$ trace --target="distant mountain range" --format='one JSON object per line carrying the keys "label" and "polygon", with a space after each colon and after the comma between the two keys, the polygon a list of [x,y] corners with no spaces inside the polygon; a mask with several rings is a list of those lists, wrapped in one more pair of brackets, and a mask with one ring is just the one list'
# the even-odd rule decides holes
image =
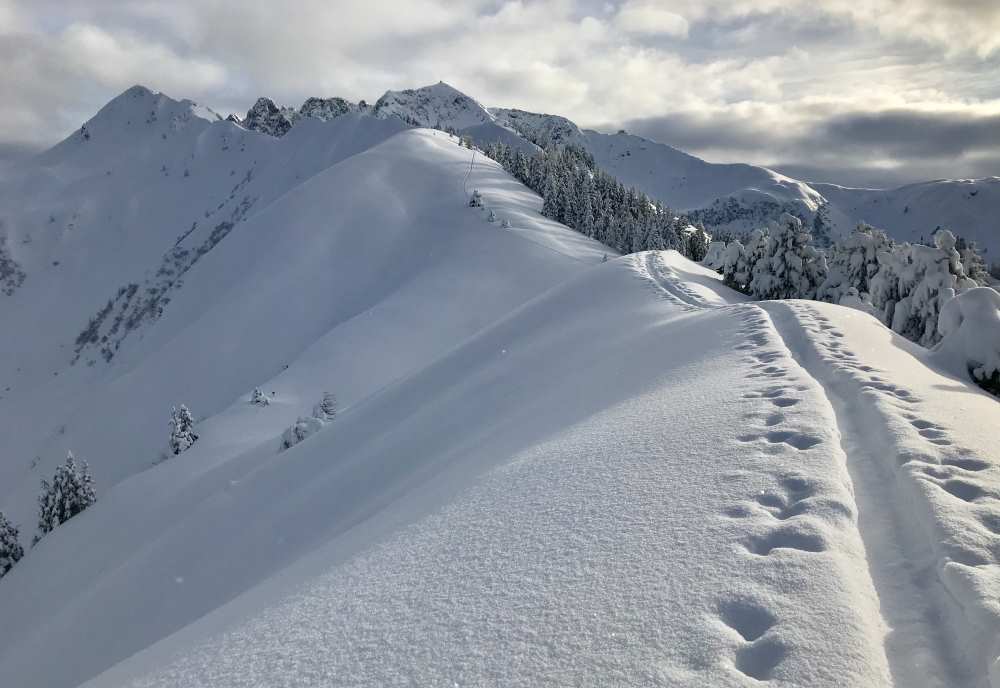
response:
{"label": "distant mountain range", "polygon": [[436,128],[467,136],[482,145],[497,140],[526,149],[554,144],[571,144],[587,149],[602,168],[629,184],[702,222],[710,231],[742,233],[785,212],[793,213],[831,238],[850,232],[860,221],[875,225],[901,241],[928,241],[937,228],[946,228],[979,245],[989,263],[1000,261],[1000,177],[930,181],[889,189],[868,189],[801,181],[758,165],[711,163],[670,146],[622,131],[612,134],[582,129],[566,117],[505,108],[488,108],[444,82],[422,88],[387,92],[373,106],[336,99],[309,98],[299,110],[278,107],[265,97],[259,100],[242,121],[244,127],[279,137],[305,116],[326,120],[351,112],[367,113],[379,118],[396,117],[411,126]]}

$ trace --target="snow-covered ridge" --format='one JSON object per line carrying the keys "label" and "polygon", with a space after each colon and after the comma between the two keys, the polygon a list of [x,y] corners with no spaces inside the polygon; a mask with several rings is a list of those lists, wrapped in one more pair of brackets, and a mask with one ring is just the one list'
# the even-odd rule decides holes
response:
{"label": "snow-covered ridge", "polygon": [[764,167],[752,165],[711,163],[664,144],[622,132],[611,134],[582,129],[566,117],[501,107],[484,108],[477,100],[442,82],[431,86],[385,93],[370,110],[339,99],[311,99],[298,110],[277,106],[268,99],[260,99],[243,122],[245,127],[279,137],[304,117],[333,118],[346,112],[369,111],[377,117],[396,117],[410,126],[437,128],[465,135],[481,146],[499,140],[530,153],[551,145],[574,145],[587,149],[604,170],[673,208],[689,213],[711,231],[744,233],[778,218],[784,213],[793,213],[819,232],[820,242],[849,234],[860,221],[883,228],[899,240],[927,240],[938,227],[947,228],[986,249],[988,262],[1000,262],[1000,233],[992,219],[1000,210],[1000,183],[996,177],[979,180],[940,180],[888,190],[858,189],[800,181]]}
{"label": "snow-covered ridge", "polygon": [[517,109],[501,108],[490,108],[489,111],[496,119],[500,123],[511,128],[533,143],[543,148],[549,145],[585,145],[584,134],[575,123],[561,116],[535,113]]}

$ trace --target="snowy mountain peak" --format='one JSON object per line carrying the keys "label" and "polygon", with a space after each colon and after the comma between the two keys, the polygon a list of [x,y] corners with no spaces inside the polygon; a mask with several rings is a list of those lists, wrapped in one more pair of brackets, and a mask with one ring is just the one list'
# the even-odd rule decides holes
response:
{"label": "snowy mountain peak", "polygon": [[386,118],[394,116],[413,126],[457,131],[485,124],[492,124],[495,118],[477,101],[442,81],[436,84],[420,88],[400,91],[387,91],[374,105],[374,114],[379,117]]}
{"label": "snowy mountain peak", "polygon": [[209,108],[187,99],[176,100],[162,93],[151,90],[141,85],[134,85],[111,100],[71,135],[41,156],[42,162],[53,163],[63,159],[67,155],[72,155],[72,151],[96,145],[113,147],[133,145],[140,138],[168,140],[177,133],[192,126],[202,127],[223,119],[220,115]]}

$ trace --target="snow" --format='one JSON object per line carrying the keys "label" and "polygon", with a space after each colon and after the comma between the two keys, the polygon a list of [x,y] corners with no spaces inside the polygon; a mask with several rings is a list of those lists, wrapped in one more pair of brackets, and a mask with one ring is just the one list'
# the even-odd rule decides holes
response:
{"label": "snow", "polygon": [[452,129],[457,131],[495,121],[493,116],[478,102],[444,82],[430,86],[402,91],[387,91],[374,105],[374,115],[381,117],[398,117],[412,126],[435,128],[445,130]]}
{"label": "snow", "polygon": [[936,180],[890,189],[858,189],[827,184],[810,184],[836,207],[834,222],[841,231],[848,230],[861,220],[885,230],[898,241],[931,241],[932,234],[939,228],[946,228],[979,245],[988,264],[1000,262],[1000,233],[996,225],[997,208],[1000,201],[1000,176],[978,179]]}
{"label": "snow", "polygon": [[[125,94],[78,133],[5,179],[0,189],[8,247],[28,276],[0,305],[0,508],[31,539],[38,486],[71,451],[90,465],[99,501],[44,537],[0,582],[0,677],[17,688],[216,686],[467,685],[859,686],[1000,688],[1000,406],[954,365],[997,328],[996,292],[974,288],[943,304],[941,346],[929,353],[856,309],[807,301],[750,302],[709,269],[668,251],[621,256],[540,215],[541,200],[492,162],[446,134],[360,113],[301,120],[280,139],[194,113],[193,106],[143,90]],[[127,283],[167,290],[158,311],[124,334],[105,320],[73,365],[75,339],[89,319]],[[180,455],[165,457],[170,407],[184,403],[194,412],[198,440]],[[282,452],[282,434],[330,391],[340,409]],[[98,353],[104,336],[117,343],[109,362]],[[270,404],[247,403],[258,387]],[[193,252],[175,268],[178,245]],[[483,207],[467,207],[473,188]]]}
{"label": "snow", "polygon": [[988,378],[1000,370],[1000,293],[991,288],[979,287],[961,292],[954,298],[944,303],[938,321],[938,328],[942,339],[935,349],[935,357],[959,376],[970,370],[977,379]]}

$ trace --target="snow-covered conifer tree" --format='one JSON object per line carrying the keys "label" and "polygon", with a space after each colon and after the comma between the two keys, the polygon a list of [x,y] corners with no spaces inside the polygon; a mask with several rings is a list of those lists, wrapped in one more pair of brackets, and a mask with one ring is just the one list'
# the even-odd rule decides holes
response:
{"label": "snow-covered conifer tree", "polygon": [[323,428],[324,423],[321,419],[314,417],[299,417],[294,424],[285,430],[282,435],[282,449],[288,449],[314,434]]}
{"label": "snow-covered conifer tree", "polygon": [[949,230],[940,230],[934,234],[934,246],[906,243],[894,246],[892,250],[879,252],[879,270],[871,280],[872,302],[885,323],[898,333],[924,346],[932,346],[939,341],[938,318],[942,308],[958,291],[980,286],[966,275],[956,246],[955,236]]}
{"label": "snow-covered conifer tree", "polygon": [[740,241],[734,240],[727,245],[721,257],[721,270],[724,284],[739,291],[744,291],[750,279],[750,275],[744,246]]}
{"label": "snow-covered conifer tree", "polygon": [[963,268],[967,277],[973,280],[982,286],[988,285],[990,281],[989,272],[985,261],[978,249],[975,241],[967,242],[962,236],[956,237],[955,249],[958,251]]}
{"label": "snow-covered conifer tree", "polygon": [[879,270],[878,254],[891,248],[892,242],[884,232],[862,222],[855,229],[851,235],[833,244],[828,251],[828,271],[826,279],[817,291],[817,299],[840,304],[845,297],[856,297],[866,302],[870,301],[870,281]]}
{"label": "snow-covered conifer tree", "polygon": [[192,415],[187,407],[182,404],[179,409],[175,406],[172,410],[170,423],[171,431],[169,443],[171,451],[176,455],[188,449],[198,440],[198,436],[193,430],[194,421]]}
{"label": "snow-covered conifer tree", "polygon": [[42,536],[84,510],[97,501],[87,462],[77,465],[73,453],[69,452],[64,464],[57,468],[52,484],[42,479],[42,491],[38,498],[39,510],[39,531]]}
{"label": "snow-covered conifer tree", "polygon": [[723,258],[727,247],[725,242],[721,241],[712,241],[707,248],[705,255],[701,261],[703,265],[717,271],[721,271],[724,263]]}
{"label": "snow-covered conifer tree", "polygon": [[19,540],[19,529],[10,522],[2,512],[0,512],[0,579],[23,557],[24,552]]}
{"label": "snow-covered conifer tree", "polygon": [[685,254],[692,260],[698,262],[703,261],[706,257],[711,241],[711,237],[706,231],[703,226],[699,223],[691,233],[688,238],[688,250]]}
{"label": "snow-covered conifer tree", "polygon": [[338,405],[334,393],[326,392],[320,402],[313,408],[313,417],[322,420],[332,420],[336,415],[338,411]]}
{"label": "snow-covered conifer tree", "polygon": [[818,287],[826,277],[827,268],[825,258],[811,243],[811,235],[804,230],[800,219],[789,214],[783,214],[778,222],[771,224],[767,232],[762,254],[751,266],[751,279],[747,289],[750,294],[759,299],[814,298]]}
{"label": "snow-covered conifer tree", "polygon": [[251,394],[250,403],[254,405],[265,406],[270,405],[270,399],[264,394],[260,388],[255,388]]}

